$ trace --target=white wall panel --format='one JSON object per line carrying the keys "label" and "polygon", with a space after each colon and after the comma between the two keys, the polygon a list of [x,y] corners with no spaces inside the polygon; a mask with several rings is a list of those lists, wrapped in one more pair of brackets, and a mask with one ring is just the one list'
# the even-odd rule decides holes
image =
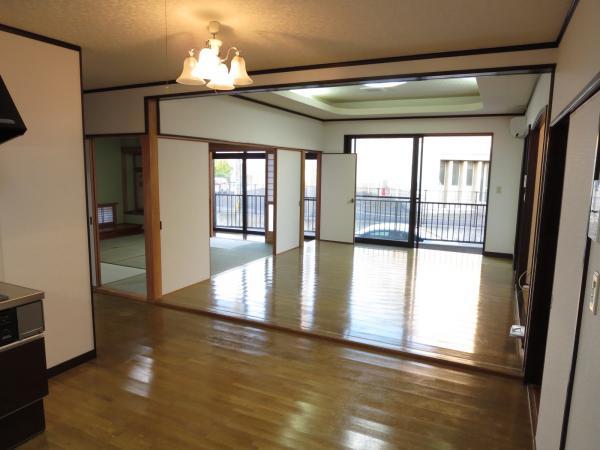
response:
{"label": "white wall panel", "polygon": [[40,289],[45,291],[44,312],[46,323],[46,357],[49,368],[94,349],[88,249],[79,58],[79,52],[0,31],[0,72],[28,129],[24,135],[0,145],[0,236],[3,265],[1,280]]}
{"label": "white wall panel", "polygon": [[286,147],[313,150],[321,150],[323,126],[321,121],[307,118],[229,96],[212,96],[160,101],[160,111],[161,133],[196,137],[280,147]]}
{"label": "white wall panel", "polygon": [[161,236],[162,284],[163,295],[210,278],[209,170],[208,143],[166,139],[159,139],[158,144],[159,187],[160,213],[162,225]]}

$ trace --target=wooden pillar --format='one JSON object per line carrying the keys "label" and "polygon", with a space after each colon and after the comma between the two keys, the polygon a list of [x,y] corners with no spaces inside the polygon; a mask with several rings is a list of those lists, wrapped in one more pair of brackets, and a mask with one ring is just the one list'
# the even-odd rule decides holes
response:
{"label": "wooden pillar", "polygon": [[162,297],[162,281],[160,235],[161,224],[160,219],[158,162],[158,105],[156,99],[146,99],[146,115],[147,133],[142,139],[142,151],[144,190],[144,221],[146,264],[147,290],[147,300],[156,301]]}

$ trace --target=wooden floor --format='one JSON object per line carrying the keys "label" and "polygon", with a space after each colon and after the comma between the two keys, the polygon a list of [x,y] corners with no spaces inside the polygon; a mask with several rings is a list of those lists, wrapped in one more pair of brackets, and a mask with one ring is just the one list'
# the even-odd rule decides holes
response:
{"label": "wooden floor", "polygon": [[526,388],[517,380],[494,375],[443,368],[295,334],[242,325],[123,299],[97,295],[95,305],[98,358],[51,379],[50,392],[46,402],[47,432],[24,445],[28,449],[49,448],[82,450],[92,448],[112,449],[145,448],[168,449],[191,448],[262,449],[288,448],[297,449],[487,449],[531,449],[531,440]]}
{"label": "wooden floor", "polygon": [[418,250],[379,246],[351,245],[313,241],[305,245],[304,250],[296,249],[275,257],[264,258],[217,275],[208,280],[165,296],[161,303],[169,306],[239,318],[283,328],[385,348],[394,351],[407,352],[418,357],[439,359],[461,365],[472,366],[520,376],[520,361],[515,340],[508,336],[510,327],[514,322],[514,302],[510,261],[473,254],[423,249]]}

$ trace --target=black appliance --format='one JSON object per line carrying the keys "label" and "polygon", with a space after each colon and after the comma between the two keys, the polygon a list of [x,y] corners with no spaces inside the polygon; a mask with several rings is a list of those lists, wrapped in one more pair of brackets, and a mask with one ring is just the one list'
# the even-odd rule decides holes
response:
{"label": "black appliance", "polygon": [[8,90],[1,77],[0,78],[0,144],[15,137],[22,135],[26,132],[26,127],[10,95]]}

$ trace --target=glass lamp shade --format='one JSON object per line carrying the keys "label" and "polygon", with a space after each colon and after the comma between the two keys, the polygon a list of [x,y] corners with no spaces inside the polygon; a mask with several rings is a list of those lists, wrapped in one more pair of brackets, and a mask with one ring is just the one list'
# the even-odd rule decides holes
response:
{"label": "glass lamp shade", "polygon": [[216,53],[210,48],[204,48],[200,51],[198,61],[193,70],[192,73],[195,77],[209,80],[212,79],[220,63],[220,60]]}
{"label": "glass lamp shade", "polygon": [[184,59],[183,65],[183,69],[181,74],[176,80],[176,82],[181,84],[188,85],[205,85],[205,80],[192,74],[194,69],[197,64],[197,59],[193,56],[193,52],[190,52],[189,56]]}
{"label": "glass lamp shade", "polygon": [[243,86],[252,84],[253,80],[247,74],[245,61],[243,57],[237,55],[232,58],[230,70],[229,75],[234,85],[239,86]]}
{"label": "glass lamp shade", "polygon": [[226,64],[220,63],[217,68],[211,80],[207,85],[208,88],[218,90],[233,90],[234,86],[231,78],[228,72]]}

